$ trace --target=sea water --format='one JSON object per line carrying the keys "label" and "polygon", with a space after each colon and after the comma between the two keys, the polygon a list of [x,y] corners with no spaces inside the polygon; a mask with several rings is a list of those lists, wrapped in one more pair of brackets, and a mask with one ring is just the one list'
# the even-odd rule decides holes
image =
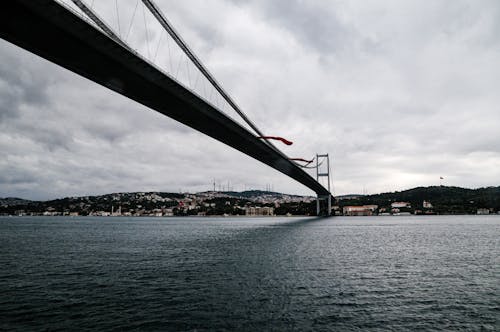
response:
{"label": "sea water", "polygon": [[184,331],[225,330],[238,331],[290,330],[305,331],[376,331],[435,330],[500,331],[500,216],[460,216],[388,217],[278,218],[183,218],[0,217],[0,330],[139,330]]}

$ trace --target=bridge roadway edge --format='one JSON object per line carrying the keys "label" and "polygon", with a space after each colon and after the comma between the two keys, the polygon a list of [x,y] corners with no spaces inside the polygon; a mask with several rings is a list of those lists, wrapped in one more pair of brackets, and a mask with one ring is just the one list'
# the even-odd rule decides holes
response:
{"label": "bridge roadway edge", "polygon": [[0,37],[16,45],[125,96],[201,132],[287,175],[322,196],[331,194],[324,187],[302,169],[292,162],[282,153],[261,140],[237,123],[136,55],[112,40],[100,31],[52,0],[16,0],[3,2],[0,6]]}

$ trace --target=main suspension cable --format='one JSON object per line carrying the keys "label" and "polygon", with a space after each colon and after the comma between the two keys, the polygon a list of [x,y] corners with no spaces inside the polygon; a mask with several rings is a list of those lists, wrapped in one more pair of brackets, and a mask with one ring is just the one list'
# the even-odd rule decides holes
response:
{"label": "main suspension cable", "polygon": [[[247,125],[251,127],[259,137],[266,137],[244,113],[220,85],[208,70],[204,66],[176,31],[155,3],[151,0],[142,0],[143,4],[143,17],[146,34],[146,38],[148,57],[151,60],[151,53],[149,35],[144,8],[145,5],[148,9],[177,44],[219,94],[229,105],[233,110],[237,112]],[[131,49],[98,15],[81,0],[70,0],[78,7],[100,28],[111,38],[125,48]],[[280,154],[286,156],[270,142],[264,139],[264,143]],[[127,32],[126,39],[128,39],[137,8],[137,2],[132,17],[131,23]],[[179,63],[175,77],[176,78],[182,62],[179,58]],[[117,7],[117,17],[119,15]],[[210,94],[213,93],[213,89]]]}
{"label": "main suspension cable", "polygon": [[115,34],[111,28],[97,15],[93,9],[86,5],[83,1],[79,0],[70,0],[86,15],[101,29],[111,38],[125,48],[129,49],[129,47],[123,42],[119,36]]}
{"label": "main suspension cable", "polygon": [[[142,1],[159,22],[167,31],[173,39],[189,58],[193,63],[226,101],[240,116],[260,137],[265,135],[256,127],[225,91],[192,51],[176,31],[155,3],[151,0],[142,0]],[[266,143],[274,147],[271,143],[267,142]]]}

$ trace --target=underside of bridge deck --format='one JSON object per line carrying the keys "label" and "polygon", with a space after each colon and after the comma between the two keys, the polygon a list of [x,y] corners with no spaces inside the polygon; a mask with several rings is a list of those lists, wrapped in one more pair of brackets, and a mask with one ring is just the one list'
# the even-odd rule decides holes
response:
{"label": "underside of bridge deck", "polygon": [[328,190],[278,150],[258,138],[252,133],[212,106],[128,48],[113,40],[102,32],[56,2],[51,0],[17,0],[15,1],[3,1],[0,5],[0,37],[84,77],[102,85],[224,143],[266,164],[298,181],[320,195],[329,195]]}

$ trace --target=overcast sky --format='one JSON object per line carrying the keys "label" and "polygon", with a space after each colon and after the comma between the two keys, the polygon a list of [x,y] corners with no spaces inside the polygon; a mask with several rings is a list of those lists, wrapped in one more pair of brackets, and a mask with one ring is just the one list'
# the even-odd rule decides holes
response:
{"label": "overcast sky", "polygon": [[[292,146],[279,146],[289,156],[310,158],[317,153],[330,153],[332,160],[334,194],[373,193],[440,184],[439,176],[444,177],[443,184],[474,188],[500,184],[500,2],[495,0],[371,1],[202,1],[157,1],[161,8],[190,46],[246,113],[266,134],[283,136],[295,142]],[[284,175],[206,136],[0,39],[0,197],[13,196],[31,199],[48,199],[66,196],[136,191],[202,191],[211,189],[213,181],[238,191],[250,188],[265,189],[271,183],[275,191],[302,194],[313,193]],[[133,0],[119,0],[120,33],[131,30],[127,38],[144,50],[146,40],[160,40],[159,28],[149,25],[146,39],[142,20],[129,25],[135,5]],[[117,31],[115,1],[99,0],[101,13]],[[171,62],[162,44],[157,60]]]}

